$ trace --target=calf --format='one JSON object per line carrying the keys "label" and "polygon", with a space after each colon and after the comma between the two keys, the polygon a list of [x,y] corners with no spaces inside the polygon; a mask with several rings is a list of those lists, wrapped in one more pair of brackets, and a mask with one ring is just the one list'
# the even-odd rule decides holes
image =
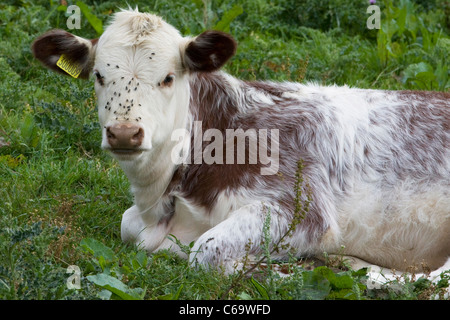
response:
{"label": "calf", "polygon": [[62,73],[87,78],[94,73],[99,119],[102,129],[102,145],[120,164],[131,184],[135,204],[122,215],[121,236],[124,241],[133,242],[150,251],[165,249],[180,250],[168,236],[172,234],[184,244],[195,243],[189,259],[194,263],[206,266],[223,266],[229,273],[239,260],[247,254],[257,255],[262,252],[261,240],[270,237],[273,246],[284,239],[276,255],[282,257],[294,248],[296,256],[322,256],[324,252],[346,254],[380,266],[402,270],[413,264],[425,263],[432,270],[450,268],[450,94],[438,92],[368,90],[311,84],[242,81],[219,70],[236,51],[236,43],[230,35],[216,31],[207,31],[195,37],[185,37],[158,16],[126,9],[115,14],[100,39],[86,40],[62,30],[52,30],[37,38],[32,46],[33,53],[46,67]]}

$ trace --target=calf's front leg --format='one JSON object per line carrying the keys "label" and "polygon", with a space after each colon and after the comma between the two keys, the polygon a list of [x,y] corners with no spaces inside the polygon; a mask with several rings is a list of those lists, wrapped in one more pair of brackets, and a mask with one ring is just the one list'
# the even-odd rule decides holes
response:
{"label": "calf's front leg", "polygon": [[121,237],[123,242],[134,243],[139,247],[153,253],[166,238],[168,231],[167,225],[165,223],[161,223],[152,215],[139,210],[138,206],[134,205],[123,213],[121,228]]}
{"label": "calf's front leg", "polygon": [[223,271],[228,274],[233,272],[242,265],[242,258],[248,255],[259,255],[262,251],[262,242],[264,238],[264,223],[267,218],[267,214],[270,214],[270,238],[272,243],[276,243],[287,229],[288,223],[281,214],[273,209],[262,204],[251,204],[243,207],[231,213],[229,217],[225,220],[201,235],[195,243],[192,249],[189,259],[192,264],[205,266],[206,268],[213,267],[223,268]]}

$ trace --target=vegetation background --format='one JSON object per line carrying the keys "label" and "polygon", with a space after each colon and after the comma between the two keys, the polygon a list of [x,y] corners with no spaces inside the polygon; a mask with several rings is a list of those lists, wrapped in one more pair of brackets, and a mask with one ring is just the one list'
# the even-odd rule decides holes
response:
{"label": "vegetation background", "polygon": [[[365,286],[366,270],[353,271],[345,267],[345,261],[313,269],[293,259],[286,265],[295,266],[292,277],[282,278],[268,268],[253,276],[243,272],[228,277],[213,271],[191,269],[187,262],[166,251],[148,255],[134,247],[123,244],[120,239],[121,214],[132,204],[128,181],[116,163],[100,149],[101,134],[97,122],[96,106],[92,80],[86,82],[55,74],[45,69],[31,56],[30,45],[37,36],[52,28],[67,29],[66,5],[77,4],[82,11],[81,28],[72,32],[83,37],[94,38],[99,36],[112,13],[128,5],[159,14],[186,35],[194,35],[211,28],[229,32],[240,42],[237,54],[226,67],[227,71],[242,79],[268,79],[280,81],[313,81],[324,84],[335,84],[377,89],[421,89],[448,91],[450,87],[448,55],[450,51],[450,0],[423,0],[375,1],[382,11],[381,29],[369,30],[366,25],[368,1],[320,0],[221,0],[77,1],[7,1],[0,3],[0,289],[0,299],[323,299],[424,299],[441,290],[443,285],[431,285],[429,281],[405,278],[402,287],[370,290]],[[73,273],[65,273],[71,264],[80,269],[80,289],[68,288],[67,281]]]}

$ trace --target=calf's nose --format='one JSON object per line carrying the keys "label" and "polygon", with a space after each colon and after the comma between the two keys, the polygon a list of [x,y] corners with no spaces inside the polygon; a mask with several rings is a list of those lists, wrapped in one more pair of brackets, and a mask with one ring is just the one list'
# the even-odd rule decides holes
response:
{"label": "calf's nose", "polygon": [[144,130],[139,126],[131,124],[115,124],[117,125],[110,126],[106,128],[107,139],[110,146],[113,150],[117,149],[128,150],[133,149],[137,149],[142,143],[144,136]]}

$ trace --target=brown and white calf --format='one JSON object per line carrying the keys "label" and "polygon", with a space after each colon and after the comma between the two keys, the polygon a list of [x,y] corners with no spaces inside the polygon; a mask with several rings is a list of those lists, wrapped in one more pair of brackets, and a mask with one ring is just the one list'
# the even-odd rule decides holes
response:
{"label": "brown and white calf", "polygon": [[229,271],[244,254],[260,254],[264,223],[270,213],[270,238],[276,244],[287,231],[293,219],[297,162],[303,161],[302,201],[311,200],[308,213],[287,240],[298,256],[320,256],[324,253],[343,253],[383,267],[403,270],[410,265],[424,263],[433,270],[450,269],[450,94],[440,92],[384,91],[309,84],[242,81],[219,70],[236,51],[236,43],[228,34],[209,30],[196,37],[184,37],[173,27],[154,15],[125,9],[116,15],[99,40],[86,40],[62,30],[49,31],[35,40],[32,47],[34,55],[49,68],[64,73],[56,64],[62,53],[81,72],[80,77],[87,78],[93,70],[100,122],[103,132],[102,146],[117,159],[130,181],[135,204],[123,214],[121,233],[123,240],[136,243],[149,251],[170,248],[177,251],[179,247],[167,236],[172,234],[185,244],[195,241],[190,260],[205,266],[224,266]]}

